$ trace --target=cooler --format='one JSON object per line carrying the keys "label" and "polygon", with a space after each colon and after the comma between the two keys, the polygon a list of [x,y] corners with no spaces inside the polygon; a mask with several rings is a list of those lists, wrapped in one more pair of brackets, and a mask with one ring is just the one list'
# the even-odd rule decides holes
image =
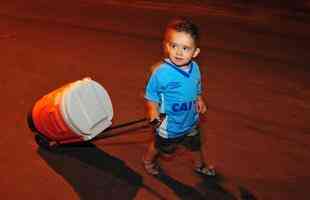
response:
{"label": "cooler", "polygon": [[84,78],[84,79],[73,82],[51,92],[40,99],[36,102],[32,110],[31,115],[33,124],[38,134],[43,135],[48,141],[52,141],[60,144],[90,140],[110,126],[112,123],[113,113],[112,102],[106,90],[97,82],[89,78]]}

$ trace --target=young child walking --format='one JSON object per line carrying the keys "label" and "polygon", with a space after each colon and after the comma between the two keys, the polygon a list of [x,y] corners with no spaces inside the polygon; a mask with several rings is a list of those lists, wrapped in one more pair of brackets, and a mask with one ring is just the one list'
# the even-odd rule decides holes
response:
{"label": "young child walking", "polygon": [[202,144],[201,133],[199,127],[199,114],[203,114],[207,111],[207,107],[202,97],[201,76],[198,64],[193,59],[197,57],[200,52],[198,45],[199,34],[197,26],[189,20],[184,18],[176,18],[169,23],[166,28],[163,41],[165,57],[162,62],[153,67],[145,91],[145,95],[148,119],[155,132],[154,139],[143,156],[143,162],[145,170],[150,174],[155,176],[160,174],[161,171],[158,162],[159,156],[174,153],[177,147],[183,145],[193,153],[195,161],[195,172],[208,176],[216,176],[215,169],[207,166],[202,153]]}

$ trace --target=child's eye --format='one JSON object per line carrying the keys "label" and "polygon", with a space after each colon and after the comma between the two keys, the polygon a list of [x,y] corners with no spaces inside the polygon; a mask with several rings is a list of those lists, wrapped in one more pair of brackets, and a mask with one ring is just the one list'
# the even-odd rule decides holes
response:
{"label": "child's eye", "polygon": [[183,51],[188,52],[192,50],[192,48],[190,47],[183,47]]}

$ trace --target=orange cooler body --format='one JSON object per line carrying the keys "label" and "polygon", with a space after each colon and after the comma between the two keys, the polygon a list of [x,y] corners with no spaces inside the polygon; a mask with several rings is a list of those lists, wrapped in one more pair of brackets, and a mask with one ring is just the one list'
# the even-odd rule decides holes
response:
{"label": "orange cooler body", "polygon": [[113,116],[113,110],[111,101],[107,92],[100,84],[88,78],[84,78],[84,79],[73,82],[51,92],[40,99],[36,102],[32,110],[32,118],[34,126],[38,132],[49,140],[59,143],[69,143],[89,140],[93,138],[111,125],[111,121]]}

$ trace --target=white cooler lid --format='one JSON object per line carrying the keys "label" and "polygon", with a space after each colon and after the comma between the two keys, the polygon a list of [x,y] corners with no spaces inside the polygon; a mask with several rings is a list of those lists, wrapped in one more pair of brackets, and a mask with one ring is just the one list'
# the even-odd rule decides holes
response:
{"label": "white cooler lid", "polygon": [[100,84],[95,81],[89,78],[85,78],[82,80],[77,81],[70,85],[63,97],[63,112],[65,120],[72,129],[76,133],[87,136],[86,139],[90,139],[98,134],[107,128],[112,124],[113,112],[112,103],[110,98],[106,90]]}

